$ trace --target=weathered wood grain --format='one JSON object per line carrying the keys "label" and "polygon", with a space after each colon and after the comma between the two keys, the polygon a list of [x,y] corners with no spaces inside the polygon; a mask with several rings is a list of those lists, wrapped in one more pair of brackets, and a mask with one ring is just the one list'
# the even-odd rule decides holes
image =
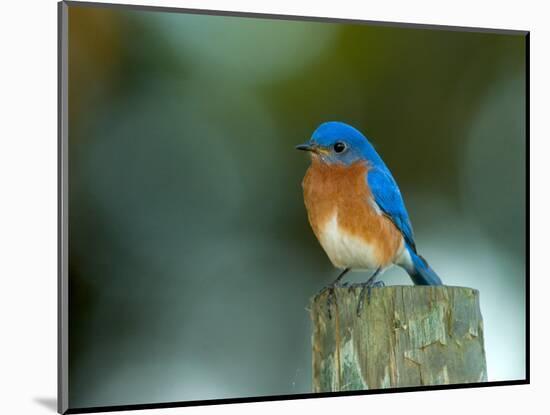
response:
{"label": "weathered wood grain", "polygon": [[395,286],[372,288],[370,301],[365,300],[359,317],[357,311],[361,286],[335,288],[330,300],[330,290],[323,291],[311,300],[310,311],[313,327],[312,343],[313,355],[313,392],[360,390],[412,386],[482,382],[487,380],[482,317],[480,311],[478,291],[470,288],[443,286]]}

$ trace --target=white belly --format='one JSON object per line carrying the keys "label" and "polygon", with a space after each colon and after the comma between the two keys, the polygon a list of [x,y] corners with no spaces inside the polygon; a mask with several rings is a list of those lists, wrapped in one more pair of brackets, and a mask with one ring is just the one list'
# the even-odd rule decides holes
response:
{"label": "white belly", "polygon": [[320,233],[320,243],[334,266],[341,268],[364,269],[376,269],[381,265],[374,247],[366,242],[362,239],[348,233],[338,225],[337,213],[335,213],[330,220],[327,221]]}

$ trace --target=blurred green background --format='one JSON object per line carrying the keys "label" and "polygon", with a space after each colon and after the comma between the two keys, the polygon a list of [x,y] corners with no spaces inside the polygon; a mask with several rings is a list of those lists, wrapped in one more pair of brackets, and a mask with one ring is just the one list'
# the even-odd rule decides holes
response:
{"label": "blurred green background", "polygon": [[[321,121],[338,120],[352,124],[369,136],[400,184],[413,224],[419,249],[447,284],[479,288],[485,327],[489,380],[522,379],[525,375],[525,221],[526,191],[525,36],[337,23],[272,20],[70,6],[69,11],[69,63],[70,361],[70,407],[78,407],[301,393],[311,392],[310,322],[306,308],[310,297],[337,276],[308,226],[300,183],[309,161],[292,147],[306,140]],[[382,276],[386,284],[411,284],[406,272],[394,267]],[[355,273],[352,281],[365,276]]]}

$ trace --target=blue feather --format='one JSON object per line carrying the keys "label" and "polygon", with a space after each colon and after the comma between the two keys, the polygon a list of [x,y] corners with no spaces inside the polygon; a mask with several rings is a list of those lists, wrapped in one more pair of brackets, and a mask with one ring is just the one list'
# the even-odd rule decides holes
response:
{"label": "blue feather", "polygon": [[421,256],[417,252],[414,240],[412,226],[399,189],[391,174],[385,165],[373,168],[367,173],[367,182],[370,188],[376,203],[382,212],[392,221],[402,234],[406,243],[406,248],[411,258],[412,263],[412,267],[405,267],[411,278],[416,285],[441,285],[442,283],[439,277],[428,264],[426,260]]}
{"label": "blue feather", "polygon": [[385,165],[372,168],[367,172],[367,182],[376,203],[380,209],[395,225],[403,235],[408,245],[416,252],[412,226],[400,191],[396,183],[388,169]]}
{"label": "blue feather", "polygon": [[424,258],[415,252],[407,245],[407,249],[412,259],[413,267],[407,270],[411,278],[416,285],[442,285],[442,282],[438,275],[432,269]]}

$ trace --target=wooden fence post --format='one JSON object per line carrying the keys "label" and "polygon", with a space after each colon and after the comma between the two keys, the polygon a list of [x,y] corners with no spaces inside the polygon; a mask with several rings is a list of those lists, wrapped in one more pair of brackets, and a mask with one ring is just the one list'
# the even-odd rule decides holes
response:
{"label": "wooden fence post", "polygon": [[310,311],[313,327],[312,343],[313,355],[313,392],[360,390],[413,386],[482,382],[487,380],[482,317],[480,312],[478,291],[470,288],[443,286],[393,286],[372,288],[370,300],[365,299],[359,316],[357,311],[361,290],[359,286],[335,288],[332,294],[326,289],[311,300]]}

